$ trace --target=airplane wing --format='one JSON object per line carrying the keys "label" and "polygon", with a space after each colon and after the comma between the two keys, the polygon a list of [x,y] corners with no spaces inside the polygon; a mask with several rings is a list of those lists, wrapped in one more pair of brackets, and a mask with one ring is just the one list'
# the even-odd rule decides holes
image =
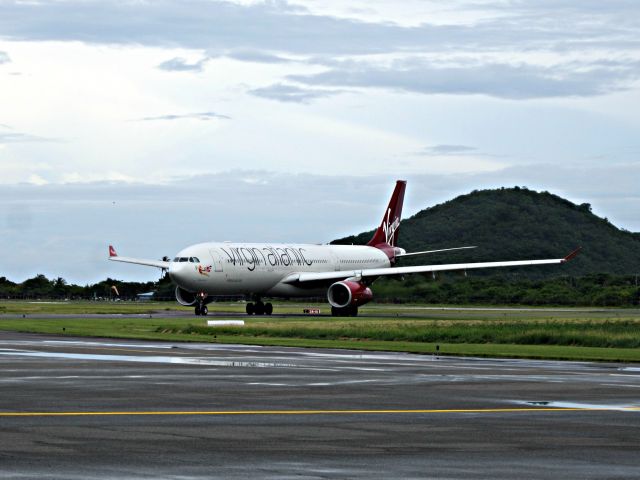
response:
{"label": "airplane wing", "polygon": [[141,265],[155,267],[165,269],[169,269],[170,262],[158,260],[143,259],[139,259],[127,257],[118,256],[113,246],[109,245],[109,260]]}
{"label": "airplane wing", "polygon": [[339,280],[350,278],[363,278],[406,274],[475,269],[486,268],[542,265],[553,264],[560,264],[565,263],[575,257],[579,253],[580,247],[565,257],[557,259],[529,260],[516,261],[471,263],[396,267],[358,270],[349,270],[326,272],[320,272],[296,273],[288,276],[281,282],[292,284],[318,281]]}

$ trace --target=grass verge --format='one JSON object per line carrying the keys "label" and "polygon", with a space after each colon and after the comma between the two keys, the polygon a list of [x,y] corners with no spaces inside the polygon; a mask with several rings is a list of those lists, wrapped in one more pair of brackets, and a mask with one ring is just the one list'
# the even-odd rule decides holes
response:
{"label": "grass verge", "polygon": [[203,326],[205,319],[196,317],[162,318],[76,318],[70,319],[6,318],[0,319],[0,330],[79,336],[177,341],[189,341],[245,344],[397,351],[435,355],[438,344],[439,354],[473,356],[640,362],[640,319],[634,311],[586,312],[568,310],[560,312],[519,312],[515,315],[500,313],[470,311],[415,313],[403,313],[404,317],[386,316],[382,313],[376,318],[341,319],[294,316],[281,318],[259,317],[246,318],[246,327],[207,328]]}

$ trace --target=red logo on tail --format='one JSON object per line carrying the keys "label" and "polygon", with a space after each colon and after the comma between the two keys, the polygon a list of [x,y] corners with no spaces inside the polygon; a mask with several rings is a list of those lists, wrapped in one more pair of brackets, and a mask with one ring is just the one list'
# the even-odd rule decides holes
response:
{"label": "red logo on tail", "polygon": [[118,256],[113,246],[110,245],[109,248],[109,256],[112,257]]}

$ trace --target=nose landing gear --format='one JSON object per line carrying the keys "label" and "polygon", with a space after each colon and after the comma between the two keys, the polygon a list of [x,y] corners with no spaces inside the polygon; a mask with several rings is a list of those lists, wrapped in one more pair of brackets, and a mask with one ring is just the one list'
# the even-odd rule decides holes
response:
{"label": "nose landing gear", "polygon": [[203,292],[201,292],[196,295],[197,304],[196,302],[195,309],[195,315],[198,316],[200,315],[205,316],[208,314],[208,309],[205,303],[205,300],[207,296],[207,294]]}

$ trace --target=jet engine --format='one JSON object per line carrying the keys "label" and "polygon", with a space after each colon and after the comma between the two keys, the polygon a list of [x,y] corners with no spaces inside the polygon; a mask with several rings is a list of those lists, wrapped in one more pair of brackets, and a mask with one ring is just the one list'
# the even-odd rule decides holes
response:
{"label": "jet engine", "polygon": [[178,303],[184,306],[192,306],[197,303],[196,294],[192,292],[187,291],[180,287],[176,287],[175,293],[176,299]]}
{"label": "jet engine", "polygon": [[348,280],[333,283],[329,288],[327,294],[328,300],[332,307],[332,312],[339,315],[344,314],[353,315],[357,315],[357,310],[358,306],[363,305],[372,300],[373,296],[371,289],[360,282]]}

